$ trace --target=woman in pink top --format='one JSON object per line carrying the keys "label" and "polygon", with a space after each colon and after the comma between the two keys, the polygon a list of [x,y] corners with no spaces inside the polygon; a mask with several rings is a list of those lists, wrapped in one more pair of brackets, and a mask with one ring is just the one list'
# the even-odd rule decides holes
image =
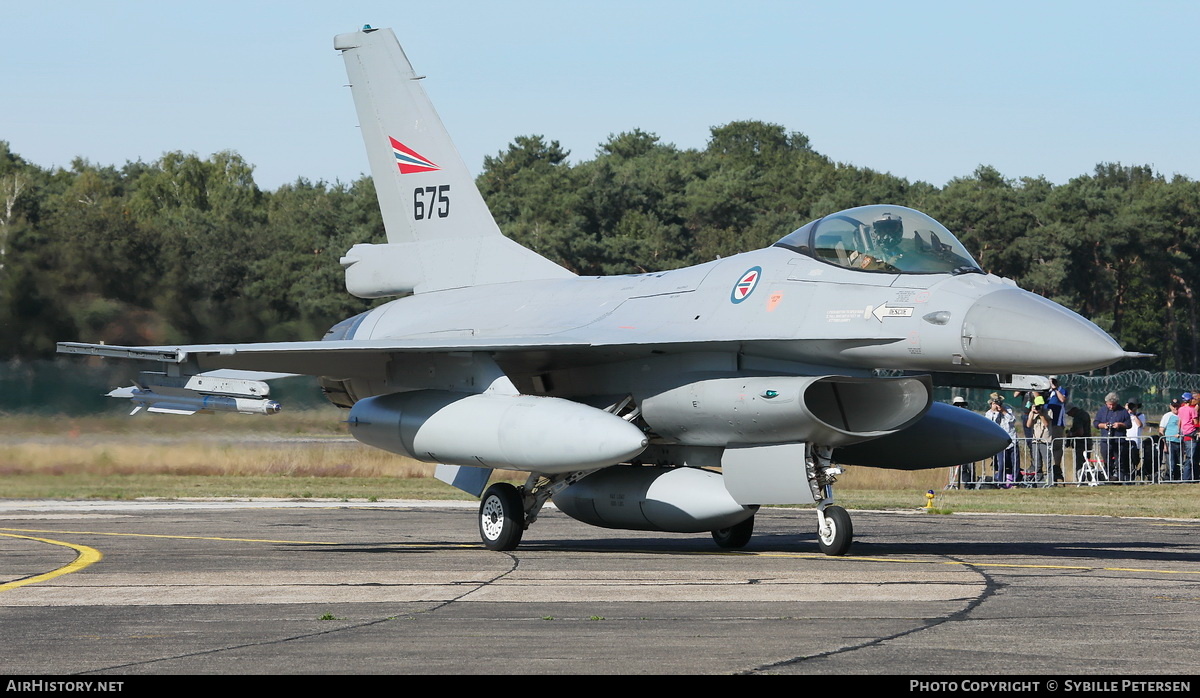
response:
{"label": "woman in pink top", "polygon": [[1180,430],[1184,440],[1183,469],[1183,481],[1193,481],[1193,466],[1196,442],[1197,418],[1197,406],[1200,402],[1200,396],[1187,392],[1180,397],[1185,403],[1179,408]]}

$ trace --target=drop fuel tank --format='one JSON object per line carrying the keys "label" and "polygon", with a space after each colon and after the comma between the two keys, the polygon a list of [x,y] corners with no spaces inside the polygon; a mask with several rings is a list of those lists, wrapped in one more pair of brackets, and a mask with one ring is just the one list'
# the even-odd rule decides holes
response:
{"label": "drop fuel tank", "polygon": [[360,442],[422,461],[454,465],[504,468],[552,474],[606,466],[626,461],[644,450],[648,439],[639,428],[608,412],[561,398],[522,395],[478,394],[432,390],[423,390],[378,396],[360,400],[352,407],[348,421],[351,434]]}

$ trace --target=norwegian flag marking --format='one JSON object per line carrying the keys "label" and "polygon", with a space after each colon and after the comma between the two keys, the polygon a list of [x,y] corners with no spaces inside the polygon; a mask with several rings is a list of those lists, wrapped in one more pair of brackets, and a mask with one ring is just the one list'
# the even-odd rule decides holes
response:
{"label": "norwegian flag marking", "polygon": [[761,267],[753,267],[743,274],[735,284],[731,293],[731,302],[735,303],[739,303],[745,300],[753,291],[757,285],[762,272]]}
{"label": "norwegian flag marking", "polygon": [[389,137],[390,142],[401,174],[437,171],[442,168],[394,138]]}

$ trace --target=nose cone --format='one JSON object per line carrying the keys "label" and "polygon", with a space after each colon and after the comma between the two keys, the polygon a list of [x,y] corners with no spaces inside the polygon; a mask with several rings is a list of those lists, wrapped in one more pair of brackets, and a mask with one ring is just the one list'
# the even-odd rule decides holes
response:
{"label": "nose cone", "polygon": [[1055,303],[1030,292],[1013,288],[987,294],[973,303],[963,322],[963,350],[967,361],[978,369],[1007,373],[1039,374],[1080,372],[1104,367],[1127,355],[1120,346],[1106,333],[1087,319]]}

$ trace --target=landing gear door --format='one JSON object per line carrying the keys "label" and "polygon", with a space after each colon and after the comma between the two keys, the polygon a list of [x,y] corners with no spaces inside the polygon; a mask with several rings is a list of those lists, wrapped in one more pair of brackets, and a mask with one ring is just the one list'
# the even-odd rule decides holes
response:
{"label": "landing gear door", "polygon": [[476,497],[481,496],[492,472],[493,468],[438,464],[435,470],[435,478]]}
{"label": "landing gear door", "polygon": [[747,505],[770,504],[806,504],[815,502],[807,476],[805,464],[806,446],[802,443],[749,447],[730,447],[725,449],[721,462],[725,487],[738,504]]}

